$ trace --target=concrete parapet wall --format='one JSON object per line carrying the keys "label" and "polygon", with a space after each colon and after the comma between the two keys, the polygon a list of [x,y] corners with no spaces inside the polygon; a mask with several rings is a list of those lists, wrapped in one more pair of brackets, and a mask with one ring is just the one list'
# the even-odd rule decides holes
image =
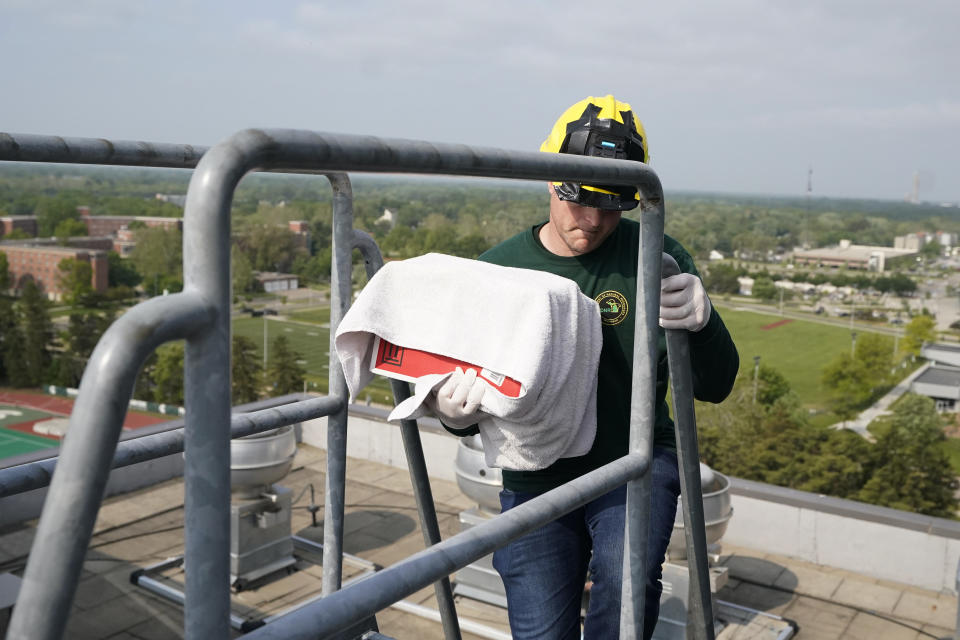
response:
{"label": "concrete parapet wall", "polygon": [[[955,593],[958,563],[960,559],[960,522],[937,518],[739,479],[731,477],[731,490],[734,515],[721,542],[765,552],[789,556],[814,563],[931,590]],[[373,407],[351,406],[348,424],[348,455],[402,468],[406,466],[399,426],[385,421],[386,411]],[[436,419],[420,419],[419,424],[429,474],[436,479],[455,480],[454,467],[457,439],[446,432]],[[303,442],[326,449],[326,418],[303,424]]]}
{"label": "concrete parapet wall", "polygon": [[[180,453],[171,455],[112,470],[110,474],[104,497],[125,493],[153,485],[183,475],[184,461]],[[39,517],[49,488],[45,487],[0,498],[0,527],[21,523]]]}
{"label": "concrete parapet wall", "polygon": [[787,555],[818,564],[856,572],[876,578],[904,583],[926,589],[955,593],[958,564],[960,560],[960,522],[932,517],[739,479],[731,477],[731,490],[734,513],[723,540],[731,544],[776,554]]}

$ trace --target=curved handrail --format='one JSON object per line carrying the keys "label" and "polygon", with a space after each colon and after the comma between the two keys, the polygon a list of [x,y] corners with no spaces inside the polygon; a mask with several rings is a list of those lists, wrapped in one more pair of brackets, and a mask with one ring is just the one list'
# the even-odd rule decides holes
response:
{"label": "curved handrail", "polygon": [[40,518],[8,637],[61,637],[67,621],[66,615],[50,615],[52,611],[69,611],[106,483],[125,414],[137,374],[149,354],[164,342],[189,336],[213,320],[213,308],[203,297],[190,293],[179,293],[146,301],[135,306],[110,326],[94,349],[82,378],[78,396],[69,420],[68,435],[64,440],[60,459]]}
{"label": "curved handrail", "polygon": [[[203,153],[191,180],[184,219],[184,293],[176,295],[203,302],[203,317],[186,337],[186,449],[192,453],[186,460],[186,544],[187,582],[186,633],[188,638],[226,638],[229,632],[228,545],[230,401],[229,376],[229,211],[233,193],[242,176],[253,170],[402,172],[635,185],[642,195],[641,244],[637,297],[634,362],[634,382],[629,459],[642,465],[649,459],[653,423],[658,290],[663,226],[663,194],[659,179],[648,166],[635,162],[532,152],[515,152],[458,145],[279,129],[241,131]],[[29,563],[22,595],[29,595],[27,606],[16,609],[10,630],[28,630],[33,637],[60,637],[63,623],[51,623],[29,612],[69,609],[38,604],[55,600],[50,592],[70,593],[59,599],[69,606],[103,487],[80,479],[72,490],[89,509],[90,528],[82,527],[67,549],[68,590],[57,584],[40,585]],[[634,638],[642,626],[645,553],[646,527],[628,525],[623,614],[622,638]],[[649,491],[644,489],[649,473],[629,480],[627,494],[628,522],[649,513]],[[45,530],[38,533],[32,556],[54,558],[59,550]],[[344,273],[335,268],[333,296],[349,289],[349,265]],[[334,229],[334,256],[350,250],[349,237],[344,230],[339,245]],[[74,467],[81,454],[66,446],[60,465]],[[111,457],[101,455],[96,462],[96,477],[106,477]],[[0,136],[0,159],[22,160],[11,149]],[[103,433],[101,446],[113,454],[117,433]],[[68,493],[55,476],[50,495]],[[335,366],[331,371],[331,392],[335,381]],[[442,544],[461,544],[456,537]],[[82,159],[78,162],[120,163]],[[125,410],[125,401],[112,415]],[[150,154],[135,151],[137,158]],[[337,327],[331,318],[331,334]]]}

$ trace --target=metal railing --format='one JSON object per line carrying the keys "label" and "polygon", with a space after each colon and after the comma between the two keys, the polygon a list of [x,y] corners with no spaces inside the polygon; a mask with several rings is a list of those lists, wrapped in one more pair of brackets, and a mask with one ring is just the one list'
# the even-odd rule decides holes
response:
{"label": "metal railing", "polygon": [[[110,468],[130,452],[116,445],[136,374],[148,354],[168,340],[186,339],[185,426],[177,446],[185,449],[185,561],[186,565],[185,636],[191,639],[229,638],[229,441],[236,429],[230,411],[230,207],[235,187],[246,173],[259,170],[326,174],[334,189],[333,259],[331,293],[330,396],[294,416],[273,414],[242,433],[250,433],[321,415],[328,415],[328,452],[323,569],[323,598],[248,634],[255,638],[313,638],[330,636],[425,586],[436,582],[446,637],[459,638],[448,575],[518,537],[625,483],[627,492],[621,639],[642,637],[651,448],[654,411],[659,295],[664,215],[663,193],[658,177],[648,166],[634,162],[292,130],[245,130],[211,148],[0,133],[0,160],[195,168],[188,191],[184,221],[184,291],[136,305],[111,326],[96,347],[85,370],[64,445],[37,530],[8,637],[61,638],[67,617],[48,613],[69,610]],[[634,185],[642,196],[629,454],[476,527],[441,542],[415,421],[401,426],[428,549],[341,591],[341,574],[346,447],[346,387],[333,344],[335,330],[350,302],[351,253],[355,246],[363,251],[371,273],[380,265],[375,243],[352,229],[352,192],[345,171],[435,174]],[[700,490],[688,357],[683,332],[668,332],[678,432],[684,490]],[[691,530],[703,530],[702,513],[683,500],[688,543],[693,551],[701,604],[691,625],[697,638],[713,638],[707,585],[705,544],[689,537]],[[22,490],[38,480],[0,478],[8,493]],[[170,443],[146,443],[144,455],[171,453]],[[394,387],[399,400],[409,390]]]}

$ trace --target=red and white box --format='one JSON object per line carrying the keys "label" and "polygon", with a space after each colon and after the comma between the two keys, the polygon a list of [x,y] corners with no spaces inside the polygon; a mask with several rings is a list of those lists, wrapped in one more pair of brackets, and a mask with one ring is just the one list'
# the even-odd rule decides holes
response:
{"label": "red and white box", "polygon": [[523,392],[521,383],[511,378],[482,367],[446,356],[393,344],[376,335],[370,369],[373,373],[409,382],[415,382],[423,375],[451,373],[459,366],[465,373],[469,368],[475,370],[478,376],[503,395],[512,398],[519,398]]}

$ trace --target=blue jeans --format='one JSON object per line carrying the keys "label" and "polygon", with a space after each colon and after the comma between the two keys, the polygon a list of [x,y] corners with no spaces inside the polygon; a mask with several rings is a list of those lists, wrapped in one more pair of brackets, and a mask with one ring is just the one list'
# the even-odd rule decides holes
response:
{"label": "blue jeans", "polygon": [[[493,563],[505,585],[511,631],[515,640],[577,640],[581,637],[580,613],[585,581],[588,568],[592,582],[589,605],[583,628],[583,639],[609,640],[619,638],[626,487],[620,487],[494,552]],[[652,464],[651,520],[648,540],[644,638],[651,638],[658,616],[661,591],[662,566],[674,523],[680,487],[676,453],[655,447]],[[504,490],[500,495],[502,512],[533,499],[537,494]]]}

